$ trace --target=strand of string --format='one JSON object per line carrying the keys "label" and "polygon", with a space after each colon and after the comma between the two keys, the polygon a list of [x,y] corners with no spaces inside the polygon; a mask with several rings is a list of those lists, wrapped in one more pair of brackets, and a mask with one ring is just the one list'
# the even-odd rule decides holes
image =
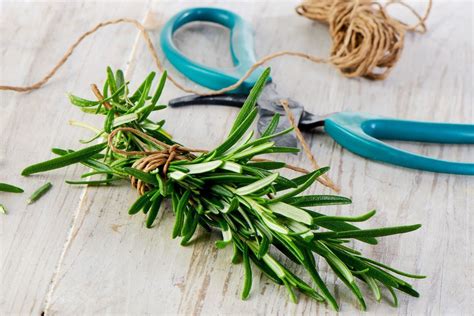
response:
{"label": "strand of string", "polygon": [[[309,146],[300,130],[293,114],[289,107],[288,100],[280,100],[280,103],[284,109],[290,123],[295,132],[296,136],[300,143],[303,148],[303,150],[306,155],[312,166],[316,170],[322,168],[317,162],[314,156],[311,152],[310,146]],[[332,180],[325,175],[323,175],[317,179],[319,182],[327,187],[328,187],[337,192],[339,192],[340,188],[334,184]]]}

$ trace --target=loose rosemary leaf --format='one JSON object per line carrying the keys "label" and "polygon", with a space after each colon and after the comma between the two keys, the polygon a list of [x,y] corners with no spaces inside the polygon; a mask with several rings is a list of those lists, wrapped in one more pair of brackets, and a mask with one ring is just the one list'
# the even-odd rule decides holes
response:
{"label": "loose rosemary leaf", "polygon": [[52,188],[52,184],[49,182],[47,182],[35,191],[29,198],[27,203],[30,204],[34,203],[36,201],[44,195]]}
{"label": "loose rosemary leaf", "polygon": [[0,183],[0,191],[14,193],[23,193],[24,191],[24,190],[20,188],[10,184],[4,183]]}

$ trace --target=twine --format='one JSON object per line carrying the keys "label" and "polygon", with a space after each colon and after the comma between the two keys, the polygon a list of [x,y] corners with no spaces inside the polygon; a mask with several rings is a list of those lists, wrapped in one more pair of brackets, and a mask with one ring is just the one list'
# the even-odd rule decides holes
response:
{"label": "twine", "polygon": [[[182,146],[178,144],[169,145],[137,129],[128,127],[121,127],[113,130],[108,136],[108,146],[112,152],[126,156],[144,156],[133,163],[132,167],[147,173],[162,167],[163,178],[166,177],[171,162],[177,160],[191,160],[196,157],[191,153],[196,152],[207,152],[207,150],[198,149],[194,149]],[[114,140],[117,134],[122,132],[129,132],[145,139],[158,146],[161,149],[153,151],[144,150],[138,151],[132,151],[122,150],[116,147],[114,143]],[[151,188],[143,181],[130,175],[131,185],[136,188],[139,194],[142,195]]]}
{"label": "twine", "polygon": [[[431,10],[432,4],[430,0],[424,15],[420,16],[412,7],[400,0],[391,0],[383,6],[379,3],[368,0],[304,0],[296,9],[297,13],[310,19],[328,24],[332,43],[329,61],[346,77],[363,77],[375,80],[382,80],[386,78],[399,59],[403,50],[405,32],[410,31],[426,33],[426,20]],[[418,20],[417,24],[410,26],[390,16],[385,8],[394,4],[399,4],[409,9]]]}
{"label": "twine", "polygon": [[[316,170],[321,168],[317,162],[313,154],[312,154],[309,146],[305,140],[300,130],[293,114],[289,107],[288,100],[280,100],[280,103],[284,109],[290,123],[295,132],[295,134],[300,143],[303,148],[303,150],[311,164],[314,170]],[[341,191],[332,181],[330,178],[325,175],[323,175],[317,179],[320,183],[332,189],[337,192]]]}

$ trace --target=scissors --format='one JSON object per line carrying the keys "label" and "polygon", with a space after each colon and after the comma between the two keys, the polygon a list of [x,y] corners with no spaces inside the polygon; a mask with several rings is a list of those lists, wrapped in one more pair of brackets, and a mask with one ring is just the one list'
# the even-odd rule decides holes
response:
{"label": "scissors", "polygon": [[[280,96],[275,83],[270,78],[258,101],[259,117],[257,128],[259,132],[265,130],[275,113],[285,116],[285,112],[280,103],[282,99],[287,100],[300,129],[307,132],[323,127],[325,132],[343,147],[356,154],[369,159],[414,169],[436,172],[455,174],[474,175],[474,163],[456,162],[436,159],[402,150],[383,142],[382,140],[393,140],[457,144],[474,144],[474,124],[457,124],[413,121],[387,118],[356,112],[341,112],[325,115],[316,115],[306,111],[302,105],[293,99]],[[161,32],[160,43],[165,55],[173,66],[194,82],[211,89],[218,90],[236,83],[256,61],[253,45],[253,30],[239,15],[227,10],[207,7],[198,7],[184,10],[178,13],[167,22]],[[198,63],[183,55],[176,46],[173,40],[173,34],[181,27],[188,23],[197,21],[217,23],[230,29],[230,49],[234,66],[230,69],[218,69]],[[227,94],[212,96],[203,96],[191,95],[171,100],[168,104],[173,107],[192,105],[224,105],[241,107],[263,70],[260,66],[236,89]],[[297,147],[296,137],[288,134],[274,140],[280,146]],[[290,126],[288,120],[280,120],[277,130],[282,130]]]}

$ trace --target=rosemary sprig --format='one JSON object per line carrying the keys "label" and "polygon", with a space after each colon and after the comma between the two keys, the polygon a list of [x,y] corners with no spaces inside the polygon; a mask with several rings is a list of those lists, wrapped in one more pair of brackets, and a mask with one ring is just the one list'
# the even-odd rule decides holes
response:
{"label": "rosemary sprig", "polygon": [[[152,151],[171,157],[166,146],[176,144],[163,129],[164,121],[156,122],[148,118],[151,113],[164,107],[157,104],[165,83],[166,73],[162,76],[154,94],[150,95],[154,74],[150,74],[132,95],[120,69],[114,74],[109,67],[102,94],[95,92],[98,100],[89,100],[70,95],[71,102],[86,112],[105,116],[103,129],[94,129],[96,139],[115,133],[115,137],[111,140],[76,151],[59,149],[52,149],[59,157],[26,168],[21,174],[27,175],[59,168],[79,162],[93,170],[84,174],[82,178],[98,175],[103,179],[67,181],[72,184],[107,185],[117,180],[131,178],[144,184],[142,194],[128,210],[131,215],[143,212],[146,216],[146,226],[151,228],[164,200],[170,200],[175,217],[172,238],[181,237],[183,246],[189,243],[198,228],[221,231],[222,239],[215,244],[219,249],[231,245],[234,251],[233,264],[242,259],[244,267],[243,300],[249,296],[252,284],[253,269],[258,269],[276,283],[285,286],[292,301],[297,301],[296,290],[318,301],[325,301],[338,311],[338,303],[319,274],[319,266],[324,260],[358,300],[362,309],[367,307],[358,282],[367,283],[378,301],[381,297],[381,286],[386,287],[397,301],[394,288],[413,296],[419,296],[411,285],[395,275],[413,278],[424,277],[405,273],[368,258],[347,245],[353,239],[375,245],[378,237],[404,233],[418,229],[420,225],[400,226],[371,229],[361,229],[350,223],[365,221],[375,215],[375,211],[353,217],[322,214],[308,208],[326,205],[336,205],[352,203],[348,198],[330,195],[307,195],[301,194],[330,168],[322,168],[297,178],[288,178],[275,171],[285,166],[282,162],[256,162],[251,159],[262,154],[294,151],[287,148],[275,147],[271,139],[279,135],[291,132],[291,129],[280,132],[275,131],[279,119],[276,115],[265,133],[258,139],[249,130],[257,115],[256,102],[269,75],[268,68],[262,75],[240,111],[225,141],[213,150],[195,156],[188,153],[185,159],[173,160],[165,166],[162,162],[144,171],[143,151]],[[303,266],[312,284],[295,275],[295,264]],[[294,263],[285,265],[284,256]]]}

